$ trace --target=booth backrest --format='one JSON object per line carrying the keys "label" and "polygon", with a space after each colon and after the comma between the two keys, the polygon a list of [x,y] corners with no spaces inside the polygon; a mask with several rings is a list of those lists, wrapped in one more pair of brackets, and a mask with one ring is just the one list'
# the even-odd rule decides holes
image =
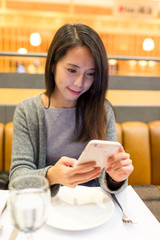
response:
{"label": "booth backrest", "polygon": [[6,124],[4,130],[4,147],[5,145],[4,150],[4,169],[5,171],[9,171],[10,167],[11,159],[12,141],[13,135],[13,122],[10,122]]}
{"label": "booth backrest", "polygon": [[125,151],[129,153],[134,165],[134,169],[133,173],[129,176],[129,184],[134,185],[145,184],[149,184],[160,185],[160,120],[147,123],[134,121],[120,123],[116,123],[117,134],[118,140],[124,147]]}
{"label": "booth backrest", "polygon": [[153,163],[152,162],[151,175],[151,182],[154,184],[159,184],[160,182],[160,121],[153,121],[148,124],[149,128],[150,136],[150,143],[151,155],[151,159]]}
{"label": "booth backrest", "polygon": [[123,135],[123,144],[125,151],[129,153],[133,162],[134,167],[135,169],[131,175],[129,179],[130,182],[134,182],[135,186],[137,184],[150,184],[151,182],[151,166],[150,147],[149,132],[147,124],[146,124],[142,122],[126,122],[121,124]]}
{"label": "booth backrest", "polygon": [[4,124],[2,123],[0,123],[0,171],[4,170],[3,169],[3,152],[4,154],[3,150],[4,136]]}
{"label": "booth backrest", "polygon": [[[129,178],[129,184],[133,185],[146,184],[151,184],[160,185],[160,121],[155,121],[147,123],[141,122],[132,121],[130,122],[116,123],[116,128],[118,140],[123,146],[126,152],[130,153],[130,158],[132,159],[134,167],[134,171]],[[4,125],[0,123],[0,170],[8,171],[10,167],[11,155],[11,151],[13,132],[13,123],[11,122]]]}

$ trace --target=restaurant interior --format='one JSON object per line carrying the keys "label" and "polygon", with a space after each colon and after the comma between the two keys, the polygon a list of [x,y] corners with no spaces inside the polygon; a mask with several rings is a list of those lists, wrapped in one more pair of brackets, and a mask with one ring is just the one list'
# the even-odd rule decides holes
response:
{"label": "restaurant interior", "polygon": [[[158,76],[160,71],[158,58],[160,54],[160,47],[159,34],[160,22],[159,1],[153,0],[140,0],[133,1],[107,0],[93,1],[89,0],[85,1],[75,0],[53,0],[41,1],[5,0],[0,0],[0,7],[1,18],[0,25],[0,51],[21,53],[46,53],[52,38],[56,30],[61,26],[66,23],[82,22],[94,28],[100,35],[105,45],[108,54],[111,74],[149,76]],[[39,59],[33,58],[17,58],[13,57],[9,59],[1,55],[0,64],[0,72],[13,72],[17,71],[29,73],[43,73],[45,60],[43,57]],[[137,57],[143,59],[136,60]]]}
{"label": "restaurant interior", "polygon": [[[111,102],[115,110],[116,124],[116,128],[118,140],[123,146],[125,151],[129,153],[134,165],[134,170],[129,179],[129,185],[133,185],[135,190],[154,215],[159,222],[160,220],[160,194],[159,190],[160,186],[160,0],[46,0],[0,0],[0,173],[8,172],[10,168],[13,131],[13,117],[15,109],[18,103],[23,100],[43,92],[45,88],[44,73],[47,52],[52,39],[58,28],[67,23],[82,23],[88,25],[97,31],[101,38],[105,46],[107,52],[109,67],[109,89],[105,97]],[[148,186],[146,189],[142,186]]]}

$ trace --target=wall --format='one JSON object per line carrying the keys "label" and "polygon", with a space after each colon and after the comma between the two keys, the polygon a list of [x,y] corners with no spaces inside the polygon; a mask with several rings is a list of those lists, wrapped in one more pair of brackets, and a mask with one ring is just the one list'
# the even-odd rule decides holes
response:
{"label": "wall", "polygon": [[[114,106],[116,114],[116,121],[120,123],[126,121],[140,121],[147,122],[160,119],[160,86],[158,77],[141,77],[121,76],[117,76],[111,75],[110,77],[109,90],[107,96],[106,96]],[[30,74],[8,73],[0,73],[0,122],[6,123],[13,120],[13,116],[15,108],[18,102],[28,97],[36,95],[44,91],[45,86],[43,74]]]}

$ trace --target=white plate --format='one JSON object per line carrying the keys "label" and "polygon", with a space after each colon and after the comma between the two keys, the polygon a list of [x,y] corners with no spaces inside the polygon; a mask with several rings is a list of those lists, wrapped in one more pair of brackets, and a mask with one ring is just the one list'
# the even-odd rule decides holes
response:
{"label": "white plate", "polygon": [[84,230],[96,227],[100,225],[109,220],[113,213],[114,205],[111,199],[99,188],[86,187],[82,186],[78,186],[73,189],[64,186],[61,187],[57,196],[52,199],[52,203],[50,213],[47,224],[56,228],[66,230]]}

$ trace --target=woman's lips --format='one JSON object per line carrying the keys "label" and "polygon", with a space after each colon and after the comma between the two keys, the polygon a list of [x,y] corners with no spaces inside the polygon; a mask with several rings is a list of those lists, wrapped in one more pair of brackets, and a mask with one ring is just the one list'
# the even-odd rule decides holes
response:
{"label": "woman's lips", "polygon": [[75,95],[78,95],[82,92],[80,91],[76,91],[69,88],[68,89],[71,93]]}

